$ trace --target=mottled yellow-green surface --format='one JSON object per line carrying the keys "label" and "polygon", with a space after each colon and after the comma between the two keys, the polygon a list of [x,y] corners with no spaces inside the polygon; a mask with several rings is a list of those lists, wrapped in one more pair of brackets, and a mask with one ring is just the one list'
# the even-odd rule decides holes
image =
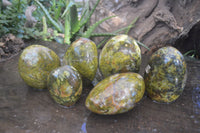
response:
{"label": "mottled yellow-green surface", "polygon": [[116,73],[127,72],[138,72],[140,67],[141,61],[141,52],[139,47],[136,41],[132,38],[126,35],[119,35],[110,39],[106,44],[102,50],[100,55],[99,62],[99,66],[102,73],[104,77],[106,77]]}
{"label": "mottled yellow-green surface", "polygon": [[51,72],[48,78],[48,82],[47,84],[51,97],[53,98],[55,102],[61,105],[68,106],[68,107],[75,104],[78,99],[79,99],[82,92],[82,82],[81,77],[77,70],[74,67],[66,65],[67,66],[63,66],[56,69]]}
{"label": "mottled yellow-green surface", "polygon": [[43,89],[47,87],[47,77],[52,70],[60,66],[60,62],[59,58],[54,51],[44,46],[38,45],[32,45],[23,50],[23,51],[20,56],[18,64],[18,69],[21,77],[26,83],[28,85],[34,88],[41,89]]}
{"label": "mottled yellow-green surface", "polygon": [[122,73],[113,75],[106,78],[97,84],[92,90],[89,94],[86,100],[85,104],[87,108],[93,112],[98,114],[109,115],[123,113],[128,111],[134,107],[136,103],[140,101],[142,98],[144,94],[145,88],[145,84],[142,77],[138,74],[129,72],[130,73]]}
{"label": "mottled yellow-green surface", "polygon": [[176,49],[172,47],[165,47],[161,48],[152,55],[150,59],[149,64],[146,69],[145,76],[144,76],[146,87],[149,97],[158,102],[162,102],[167,103],[171,102],[177,99],[180,95],[184,89],[184,88],[186,81],[187,74],[186,63],[182,54]]}
{"label": "mottled yellow-green surface", "polygon": [[92,81],[96,73],[98,64],[98,55],[96,46],[94,42],[88,39],[84,38],[80,38],[71,44],[71,46],[70,46],[65,54],[63,61],[64,64],[72,66],[76,68],[83,78],[86,78]]}

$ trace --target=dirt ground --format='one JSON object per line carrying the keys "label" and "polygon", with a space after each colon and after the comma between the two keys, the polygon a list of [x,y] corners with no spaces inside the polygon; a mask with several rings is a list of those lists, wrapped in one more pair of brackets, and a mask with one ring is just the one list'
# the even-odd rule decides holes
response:
{"label": "dirt ground", "polygon": [[6,35],[1,38],[0,39],[0,62],[3,61],[4,61],[15,56],[16,55],[25,47],[24,41],[22,39],[18,38],[17,38],[13,35],[11,34],[7,34],[9,35]]}

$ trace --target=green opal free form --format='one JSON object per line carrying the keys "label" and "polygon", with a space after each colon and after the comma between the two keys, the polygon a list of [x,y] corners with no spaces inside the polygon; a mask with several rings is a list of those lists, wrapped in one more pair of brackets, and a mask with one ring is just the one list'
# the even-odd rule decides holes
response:
{"label": "green opal free form", "polygon": [[126,35],[119,35],[110,39],[105,45],[102,51],[101,52],[99,59],[99,66],[102,73],[104,77],[106,77],[116,73],[129,72],[138,72],[141,64],[141,52],[140,48],[137,43],[134,39]]}
{"label": "green opal free form", "polygon": [[80,96],[82,92],[82,82],[81,77],[77,70],[74,67],[66,65],[58,68],[52,71],[49,76],[48,79],[47,87],[48,87],[51,97],[53,98],[55,102],[61,105],[69,107],[70,106],[74,105],[80,97]]}
{"label": "green opal free form", "polygon": [[165,103],[169,103],[177,99],[181,94],[184,89],[186,81],[187,74],[186,63],[182,54],[176,49],[172,47],[164,47],[162,48],[161,48],[152,55],[149,62],[148,66],[146,68],[145,76],[144,76],[146,88],[146,90],[150,98],[158,102]]}
{"label": "green opal free form", "polygon": [[88,39],[84,38],[80,38],[71,44],[71,46],[70,46],[65,54],[63,61],[63,64],[72,66],[76,68],[83,78],[86,78],[92,81],[95,76],[97,70],[98,62],[98,55],[96,46],[94,42]]}
{"label": "green opal free form", "polygon": [[145,85],[142,76],[136,73],[132,73],[131,72],[127,73],[121,73],[110,76],[106,78],[100,82],[92,89],[87,98],[85,104],[87,108],[93,112],[98,114],[109,115],[117,114],[126,112],[132,109],[135,105],[135,104],[141,100],[144,94],[145,89]]}
{"label": "green opal free form", "polygon": [[54,51],[44,46],[38,45],[31,45],[23,50],[22,54],[20,56],[18,64],[18,69],[21,77],[26,83],[28,85],[34,88],[39,89],[45,89],[47,86],[47,78],[50,72],[54,69],[60,66],[60,62],[59,58]]}

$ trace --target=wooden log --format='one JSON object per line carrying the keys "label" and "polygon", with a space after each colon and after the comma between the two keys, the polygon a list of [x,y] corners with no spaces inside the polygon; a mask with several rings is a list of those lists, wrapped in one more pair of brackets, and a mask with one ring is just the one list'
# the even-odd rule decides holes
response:
{"label": "wooden log", "polygon": [[[112,32],[120,28],[124,27],[128,25],[137,17],[139,18],[135,25],[129,33],[129,35],[144,43],[146,45],[152,50],[148,52],[146,48],[142,48],[142,53],[146,53],[150,54],[159,48],[165,46],[171,45],[175,46],[179,48],[181,46],[188,49],[183,50],[183,52],[187,51],[191,49],[189,46],[185,47],[185,45],[190,45],[181,43],[180,45],[177,41],[183,38],[187,38],[189,32],[193,27],[199,23],[200,11],[199,4],[200,6],[200,1],[194,0],[178,0],[174,1],[168,0],[127,0],[123,1],[113,0],[101,0],[101,1],[96,10],[92,18],[91,23],[93,23],[105,17],[114,15],[118,16],[101,24],[96,30],[96,32]],[[93,6],[96,0],[91,0],[91,6]],[[100,38],[95,38],[96,43],[99,43]]]}

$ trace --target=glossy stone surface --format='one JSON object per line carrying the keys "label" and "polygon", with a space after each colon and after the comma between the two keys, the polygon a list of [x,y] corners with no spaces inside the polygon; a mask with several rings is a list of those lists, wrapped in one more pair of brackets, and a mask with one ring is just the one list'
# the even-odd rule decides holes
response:
{"label": "glossy stone surface", "polygon": [[141,100],[144,94],[145,89],[145,85],[142,76],[136,73],[119,73],[121,74],[116,74],[109,77],[108,77],[97,84],[92,90],[89,94],[86,100],[85,104],[88,109],[95,113],[100,114],[107,115],[123,113],[128,111],[132,109],[135,105],[135,104]]}
{"label": "glossy stone surface", "polygon": [[26,83],[28,85],[34,88],[39,89],[45,89],[47,86],[47,78],[50,72],[54,69],[60,66],[60,62],[59,58],[56,53],[52,50],[44,46],[38,45],[32,45],[23,50],[23,51],[20,56],[18,63],[18,69],[21,77]]}
{"label": "glossy stone surface", "polygon": [[165,47],[161,48],[152,55],[150,59],[149,64],[147,65],[145,74],[144,79],[145,79],[146,89],[150,98],[158,102],[168,103],[171,102],[175,100],[180,96],[184,89],[186,82],[187,72],[186,67],[186,63],[182,54],[176,49],[172,47]]}
{"label": "glossy stone surface", "polygon": [[103,48],[100,55],[99,60],[99,66],[102,73],[104,77],[106,77],[116,73],[129,72],[138,72],[140,68],[141,60],[141,53],[140,48],[137,43],[134,39],[126,35],[119,35],[110,39]]}
{"label": "glossy stone surface", "polygon": [[75,104],[80,97],[80,96],[82,92],[82,81],[80,75],[77,70],[73,67],[67,65],[58,68],[52,71],[49,75],[47,83],[47,86],[51,96],[54,100],[57,103],[61,105],[69,107],[70,106]]}
{"label": "glossy stone surface", "polygon": [[88,39],[84,38],[80,38],[71,44],[71,45],[68,49],[63,59],[63,63],[66,65],[68,65],[72,66],[76,68],[83,78],[86,78],[90,80],[91,82],[94,78],[97,70],[98,62],[98,55],[96,46],[94,42]]}
{"label": "glossy stone surface", "polygon": [[[181,96],[174,102],[170,104],[157,104],[145,95],[141,101],[131,110],[126,113],[115,115],[102,116],[91,112],[85,106],[86,97],[93,87],[91,86],[84,87],[81,97],[73,107],[65,109],[59,106],[53,100],[50,96],[49,91],[37,91],[26,85],[24,81],[21,78],[18,71],[18,64],[19,54],[6,62],[0,62],[0,126],[0,133],[67,133],[130,133],[134,132],[139,133],[199,133],[200,131],[200,60],[193,60],[185,58],[187,62],[188,78],[185,88]],[[56,53],[62,57],[65,52],[66,45],[60,45],[56,43],[48,42],[44,43],[43,41],[40,43],[53,49]],[[143,59],[140,70],[140,74],[143,74],[148,63],[149,57],[143,55],[142,58]]]}

